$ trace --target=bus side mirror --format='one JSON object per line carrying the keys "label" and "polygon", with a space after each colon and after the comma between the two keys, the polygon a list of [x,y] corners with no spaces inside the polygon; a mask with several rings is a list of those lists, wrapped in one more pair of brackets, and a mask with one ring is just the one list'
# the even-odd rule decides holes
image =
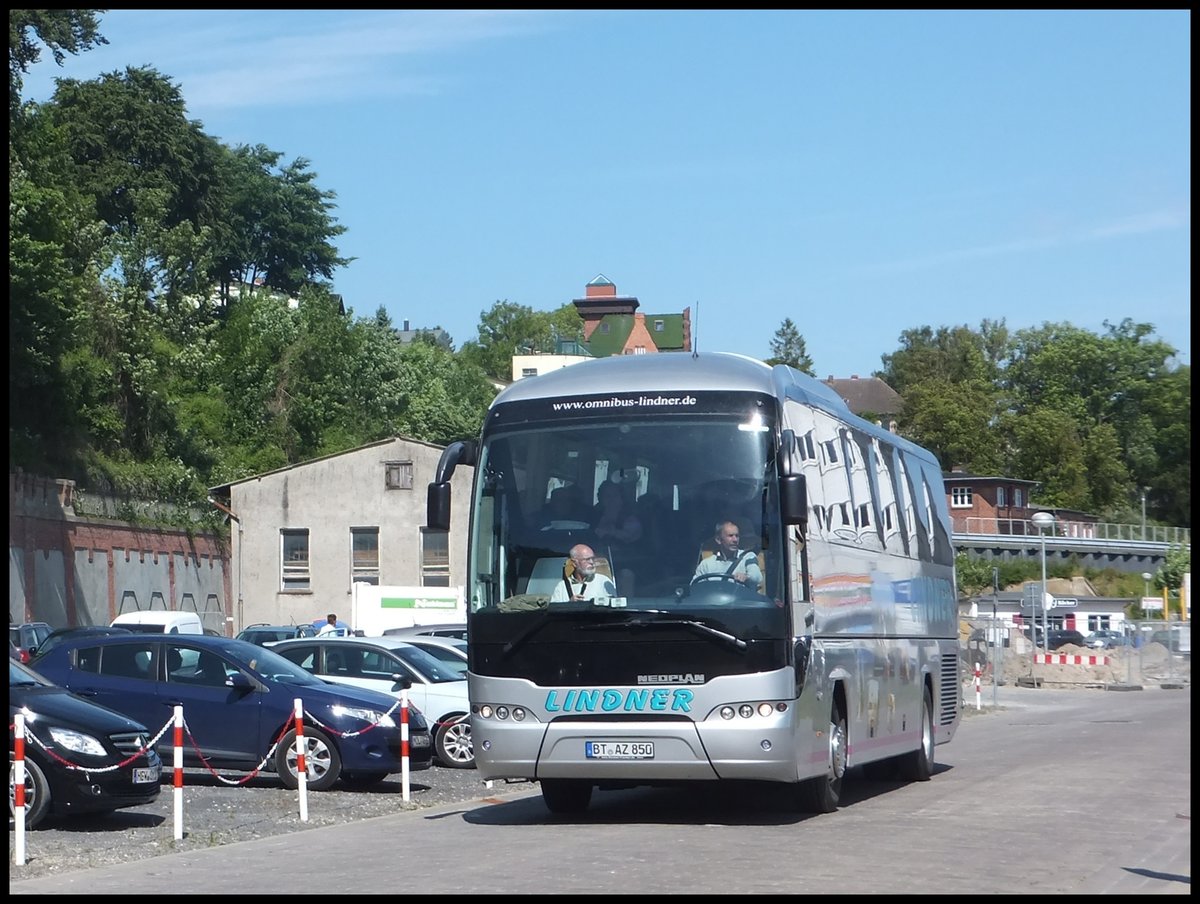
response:
{"label": "bus side mirror", "polygon": [[788,525],[805,524],[808,518],[808,510],[806,480],[803,475],[789,475],[780,476],[780,490],[781,512],[783,523]]}
{"label": "bus side mirror", "polygon": [[449,482],[431,482],[428,487],[427,496],[427,510],[426,525],[429,529],[446,531],[450,530],[451,506],[451,487]]}

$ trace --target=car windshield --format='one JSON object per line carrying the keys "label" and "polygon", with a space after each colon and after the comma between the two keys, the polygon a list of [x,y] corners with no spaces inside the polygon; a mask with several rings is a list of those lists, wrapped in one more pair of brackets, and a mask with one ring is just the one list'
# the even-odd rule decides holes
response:
{"label": "car windshield", "polygon": [[270,680],[306,686],[321,685],[325,683],[294,663],[270,649],[245,641],[227,640],[218,647],[233,659]]}
{"label": "car windshield", "polygon": [[403,646],[394,649],[395,654],[433,683],[440,683],[464,680],[465,676],[465,663],[461,663],[464,667],[460,669],[458,662],[453,664],[443,661],[424,648],[418,647],[406,642]]}
{"label": "car windshield", "polygon": [[445,668],[450,670],[462,678],[466,678],[467,664],[464,644],[462,649],[450,648],[437,645],[422,643],[415,638],[409,641],[433,658],[439,660]]}

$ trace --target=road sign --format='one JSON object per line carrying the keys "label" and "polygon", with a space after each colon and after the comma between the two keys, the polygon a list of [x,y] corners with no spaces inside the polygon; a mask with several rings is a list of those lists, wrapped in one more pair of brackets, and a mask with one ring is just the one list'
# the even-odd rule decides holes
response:
{"label": "road sign", "polygon": [[1141,600],[1141,608],[1144,610],[1163,610],[1163,600],[1159,597],[1154,597],[1143,597]]}

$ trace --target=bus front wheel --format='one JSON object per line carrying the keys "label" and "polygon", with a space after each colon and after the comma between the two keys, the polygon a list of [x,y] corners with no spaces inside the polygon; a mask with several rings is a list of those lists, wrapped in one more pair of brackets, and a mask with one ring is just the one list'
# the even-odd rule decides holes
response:
{"label": "bus front wheel", "polygon": [[847,727],[846,715],[835,701],[832,709],[828,731],[828,748],[827,769],[824,775],[801,782],[797,789],[799,808],[806,812],[821,813],[832,813],[838,809],[846,767]]}

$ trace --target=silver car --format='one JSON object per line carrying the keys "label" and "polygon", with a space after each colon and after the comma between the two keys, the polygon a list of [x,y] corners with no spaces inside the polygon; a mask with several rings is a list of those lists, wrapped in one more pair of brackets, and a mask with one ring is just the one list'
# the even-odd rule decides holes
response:
{"label": "silver car", "polygon": [[371,689],[398,696],[407,683],[407,697],[429,722],[437,762],[449,768],[474,768],[475,760],[471,741],[470,710],[464,659],[449,665],[409,641],[417,639],[406,637],[327,637],[280,640],[269,648],[324,681]]}

